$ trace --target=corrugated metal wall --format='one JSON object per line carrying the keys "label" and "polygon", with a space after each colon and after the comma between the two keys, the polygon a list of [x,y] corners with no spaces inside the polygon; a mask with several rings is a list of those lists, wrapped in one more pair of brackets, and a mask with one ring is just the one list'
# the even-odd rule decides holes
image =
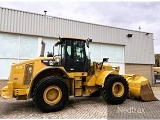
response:
{"label": "corrugated metal wall", "polygon": [[26,12],[9,9],[4,8],[0,8],[0,21],[1,19],[0,26],[0,31],[6,32],[10,32],[26,34],[33,35],[43,36],[52,37],[58,37],[58,33],[61,36],[69,36],[85,38],[91,38],[96,42],[101,42],[108,43],[125,45],[126,43],[126,34],[125,32],[126,30],[110,27],[99,25],[82,22],[71,20],[48,16]]}
{"label": "corrugated metal wall", "polygon": [[126,42],[127,45],[125,47],[125,63],[135,63],[139,64],[137,63],[146,64],[154,64],[155,60],[154,55],[154,51],[153,38],[153,34],[150,34],[146,35],[146,33],[140,32],[134,32],[133,35],[133,37],[129,38]]}
{"label": "corrugated metal wall", "polygon": [[[7,32],[24,34],[40,36],[53,37],[64,36],[68,36],[86,38],[92,38],[93,42],[97,42],[113,44],[126,45],[125,50],[125,63],[133,63],[154,64],[154,59],[153,38],[153,34],[151,33],[147,35],[146,36],[144,32],[140,32],[124,29],[100,25],[88,23],[65,19],[49,16],[21,11],[11,9],[3,8],[0,7],[0,31],[3,32]],[[127,35],[129,33],[133,34],[133,38],[128,38]]]}

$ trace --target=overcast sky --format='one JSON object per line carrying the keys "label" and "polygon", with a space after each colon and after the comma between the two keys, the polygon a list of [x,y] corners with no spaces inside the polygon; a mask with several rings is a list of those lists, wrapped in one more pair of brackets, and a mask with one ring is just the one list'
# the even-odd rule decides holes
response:
{"label": "overcast sky", "polygon": [[153,33],[154,37],[154,49],[155,53],[160,53],[160,1],[156,1],[152,2],[151,1],[131,2],[124,1],[119,2],[97,1],[92,1],[90,0],[86,2],[87,1],[80,1],[76,2],[72,1],[67,2],[63,1],[57,2],[59,1],[51,1],[44,0],[46,1],[38,0],[40,1],[33,0],[21,1],[23,0],[15,1],[9,0],[5,1],[1,0],[3,1],[0,1],[0,7],[3,7],[15,9],[32,12],[37,13],[44,14],[43,10],[47,10],[47,15],[65,18],[70,19],[87,22],[92,23],[101,24],[103,25],[116,27],[129,29],[134,30],[139,30],[139,26],[141,27],[141,31]]}

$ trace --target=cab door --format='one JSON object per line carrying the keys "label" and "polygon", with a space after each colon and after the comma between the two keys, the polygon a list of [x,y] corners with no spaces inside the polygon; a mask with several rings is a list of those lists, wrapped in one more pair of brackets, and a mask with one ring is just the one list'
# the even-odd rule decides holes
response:
{"label": "cab door", "polygon": [[65,45],[65,56],[63,64],[64,65],[67,72],[83,72],[85,71],[84,67],[85,69],[85,61],[86,57],[85,50],[85,41],[81,40],[66,40]]}
{"label": "cab door", "polygon": [[66,40],[65,46],[64,50],[65,48],[65,52],[64,55],[65,53],[64,62],[64,66],[67,72],[75,71],[74,70],[74,54],[73,47],[73,43],[72,42],[74,41]]}
{"label": "cab door", "polygon": [[85,45],[84,41],[75,41],[74,44],[74,71],[77,72],[84,72],[85,70]]}

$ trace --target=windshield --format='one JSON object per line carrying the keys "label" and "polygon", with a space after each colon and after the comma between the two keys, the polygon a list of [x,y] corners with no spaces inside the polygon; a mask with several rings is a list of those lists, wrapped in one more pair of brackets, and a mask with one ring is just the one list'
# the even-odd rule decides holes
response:
{"label": "windshield", "polygon": [[77,57],[81,59],[85,58],[84,57],[85,51],[85,45],[84,41],[75,41],[74,44],[75,48],[74,46],[74,53],[75,59]]}

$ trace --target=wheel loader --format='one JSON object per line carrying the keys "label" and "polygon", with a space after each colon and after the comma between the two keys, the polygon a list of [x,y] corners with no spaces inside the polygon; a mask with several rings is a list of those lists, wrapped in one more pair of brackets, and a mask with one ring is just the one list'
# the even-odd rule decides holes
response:
{"label": "wheel loader", "polygon": [[154,77],[156,83],[157,79],[160,79],[160,67],[153,67],[154,73]]}
{"label": "wheel loader", "polygon": [[[41,53],[39,57],[21,62],[12,64],[10,72],[9,80],[7,84],[1,91],[1,96],[4,98],[15,98],[18,100],[26,100],[31,98],[36,108],[43,112],[53,112],[61,110],[64,108],[68,101],[70,96],[78,97],[87,96],[92,96],[98,92],[107,103],[115,105],[123,103],[128,97],[134,99],[140,99],[144,101],[148,101],[157,100],[154,95],[150,85],[147,79],[142,76],[137,76],[133,74],[126,74],[120,75],[119,72],[120,68],[111,66],[112,65],[107,64],[108,58],[103,58],[102,62],[92,62],[89,56],[87,56],[86,49],[89,49],[89,43],[92,42],[92,39],[86,39],[67,37],[61,37],[53,47],[53,52],[47,54],[47,56],[44,56],[45,47],[45,43],[42,41]],[[58,54],[54,54],[55,47],[58,47]]]}

